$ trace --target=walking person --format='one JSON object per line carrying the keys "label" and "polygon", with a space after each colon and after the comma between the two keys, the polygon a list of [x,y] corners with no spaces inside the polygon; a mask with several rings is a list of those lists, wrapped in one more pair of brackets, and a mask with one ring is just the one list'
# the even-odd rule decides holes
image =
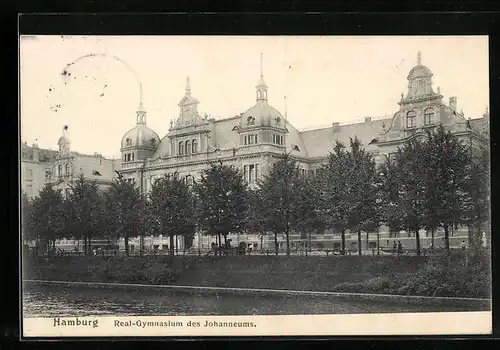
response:
{"label": "walking person", "polygon": [[398,241],[397,248],[398,252],[398,256],[402,254],[403,254],[403,247],[401,241]]}

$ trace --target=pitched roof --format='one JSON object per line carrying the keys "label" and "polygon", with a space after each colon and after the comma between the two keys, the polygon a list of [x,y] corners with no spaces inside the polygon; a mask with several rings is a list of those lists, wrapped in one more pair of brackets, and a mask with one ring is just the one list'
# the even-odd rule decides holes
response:
{"label": "pitched roof", "polygon": [[358,137],[366,151],[374,150],[378,147],[374,144],[369,145],[371,141],[377,137],[377,136],[382,129],[382,123],[388,124],[391,118],[376,119],[359,123],[348,124],[328,127],[319,129],[303,131],[300,134],[301,138],[304,143],[308,156],[314,158],[327,156],[334,146],[337,139],[346,146],[348,146],[350,142],[350,138]]}

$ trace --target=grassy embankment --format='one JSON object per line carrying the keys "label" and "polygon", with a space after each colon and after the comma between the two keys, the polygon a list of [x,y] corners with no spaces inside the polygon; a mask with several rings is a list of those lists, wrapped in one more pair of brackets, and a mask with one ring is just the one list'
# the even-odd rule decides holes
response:
{"label": "grassy embankment", "polygon": [[131,257],[89,257],[85,256],[42,258],[26,258],[23,265],[23,279],[94,282],[110,282],[225,287],[301,290],[431,296],[469,297],[488,298],[490,294],[490,277],[489,260],[486,256],[465,258],[465,254],[461,253],[447,258],[441,257],[391,256],[301,257],[293,256],[288,258],[280,256],[190,257],[179,256]]}

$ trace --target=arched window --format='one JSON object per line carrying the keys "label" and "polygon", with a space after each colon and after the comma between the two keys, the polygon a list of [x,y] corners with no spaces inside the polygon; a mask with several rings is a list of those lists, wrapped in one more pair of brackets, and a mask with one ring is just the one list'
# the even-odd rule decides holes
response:
{"label": "arched window", "polygon": [[409,111],[406,116],[406,127],[408,128],[412,128],[416,126],[416,113],[413,111]]}
{"label": "arched window", "polygon": [[71,166],[69,163],[65,165],[65,171],[66,175],[70,175],[71,171]]}
{"label": "arched window", "polygon": [[188,139],[185,143],[185,153],[187,154],[191,153],[191,147],[190,142]]}
{"label": "arched window", "polygon": [[62,165],[58,165],[58,176],[61,177],[63,175],[62,170]]}
{"label": "arched window", "polygon": [[193,154],[198,152],[197,147],[197,142],[194,138],[194,140],[192,140],[192,152]]}
{"label": "arched window", "polygon": [[179,143],[179,149],[178,151],[179,155],[183,155],[184,153],[184,143],[185,142],[181,141]]}
{"label": "arched window", "polygon": [[156,144],[156,139],[155,138],[151,138],[151,140],[150,141],[153,146],[157,145]]}
{"label": "arched window", "polygon": [[434,116],[434,112],[433,108],[427,108],[424,113],[424,123],[425,125],[429,125],[433,123]]}
{"label": "arched window", "polygon": [[132,140],[129,138],[126,139],[126,144],[127,146],[131,146],[132,144]]}

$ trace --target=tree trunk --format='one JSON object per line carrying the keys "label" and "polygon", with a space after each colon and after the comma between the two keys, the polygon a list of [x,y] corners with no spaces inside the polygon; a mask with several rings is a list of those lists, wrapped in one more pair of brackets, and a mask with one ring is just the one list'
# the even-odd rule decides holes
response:
{"label": "tree trunk", "polygon": [[277,233],[274,233],[274,237],[275,249],[275,255],[278,256],[279,254],[278,241],[277,237]]}
{"label": "tree trunk", "polygon": [[126,256],[129,256],[129,240],[127,236],[124,239],[125,246],[125,250]]}
{"label": "tree trunk", "polygon": [[175,249],[174,242],[174,236],[171,234],[169,237],[169,243],[170,241],[169,247],[170,255],[173,256],[175,252],[174,249]]}
{"label": "tree trunk", "polygon": [[262,252],[263,246],[263,236],[261,233],[260,242],[260,249]]}
{"label": "tree trunk", "polygon": [[416,246],[416,252],[417,256],[419,256],[421,255],[420,238],[420,234],[418,228],[415,232]]}
{"label": "tree trunk", "polygon": [[178,255],[178,236],[176,233],[175,238],[175,255]]}
{"label": "tree trunk", "polygon": [[435,240],[435,231],[434,227],[431,231],[431,246],[434,250]]}
{"label": "tree trunk", "polygon": [[341,233],[341,245],[342,255],[345,255],[346,251],[345,250],[345,230],[342,230]]}
{"label": "tree trunk", "polygon": [[286,241],[286,255],[287,257],[290,256],[290,245],[289,234],[289,230],[287,229],[286,233],[285,231]]}
{"label": "tree trunk", "polygon": [[361,243],[362,245],[361,231],[358,230],[358,255],[362,256],[362,248]]}
{"label": "tree trunk", "polygon": [[449,240],[449,226],[450,225],[446,224],[444,226],[444,235],[445,245],[445,249],[448,253],[450,251]]}
{"label": "tree trunk", "polygon": [[369,233],[370,232],[366,231],[366,249],[368,252],[369,248]]}

